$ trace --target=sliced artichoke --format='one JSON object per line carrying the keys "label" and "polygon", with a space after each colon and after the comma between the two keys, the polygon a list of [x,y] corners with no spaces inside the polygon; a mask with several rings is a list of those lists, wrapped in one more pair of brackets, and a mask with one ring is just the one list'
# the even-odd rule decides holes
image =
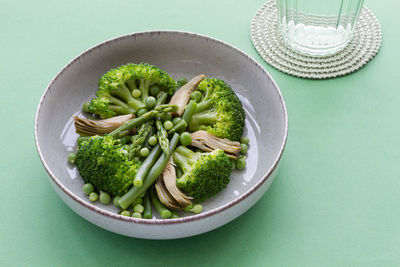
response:
{"label": "sliced artichoke", "polygon": [[240,152],[240,143],[236,141],[231,141],[227,139],[217,137],[212,134],[207,132],[208,131],[200,130],[190,134],[192,139],[191,145],[193,146],[202,149],[203,151],[210,152],[216,149],[222,149],[230,158],[237,159]]}
{"label": "sliced artichoke", "polygon": [[124,123],[134,118],[134,114],[129,114],[127,115],[122,115],[113,117],[108,119],[98,120],[94,120],[82,118],[74,116],[76,132],[80,135],[84,136],[103,135],[111,132],[116,129]]}

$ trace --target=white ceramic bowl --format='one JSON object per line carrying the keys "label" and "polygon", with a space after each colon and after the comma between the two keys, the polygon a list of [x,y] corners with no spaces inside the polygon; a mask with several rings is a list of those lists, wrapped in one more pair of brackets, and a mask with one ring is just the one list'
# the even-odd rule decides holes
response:
{"label": "white ceramic bowl", "polygon": [[[264,68],[242,51],[218,40],[197,34],[173,31],[156,31],[135,33],[109,40],[89,49],[68,63],[49,84],[40,101],[35,120],[35,139],[38,152],[44,166],[49,175],[49,181],[62,200],[73,210],[87,220],[105,229],[127,236],[150,239],[167,239],[187,237],[203,233],[223,225],[234,219],[250,208],[266,191],[274,179],[286,142],[288,126],[287,115],[283,98],[276,84]],[[203,212],[197,215],[189,214],[177,219],[164,219],[154,218],[149,220],[126,217],[117,214],[113,205],[92,204],[81,190],[83,183],[75,167],[67,162],[67,156],[76,146],[72,115],[79,114],[83,103],[93,97],[97,89],[98,79],[111,68],[124,64],[129,62],[135,63],[146,62],[159,66],[175,78],[182,76],[190,78],[197,74],[203,73],[210,77],[217,77],[227,81],[240,97],[245,108],[247,117],[245,133],[250,139],[250,144],[246,169],[242,171],[235,170],[232,174],[230,183],[225,190],[203,204]]]}

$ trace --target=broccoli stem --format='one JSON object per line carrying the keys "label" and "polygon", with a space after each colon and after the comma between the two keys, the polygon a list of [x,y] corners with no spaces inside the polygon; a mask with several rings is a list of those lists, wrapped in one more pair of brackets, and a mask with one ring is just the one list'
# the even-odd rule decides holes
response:
{"label": "broccoli stem", "polygon": [[110,106],[109,104],[110,109],[118,113],[119,114],[131,114],[135,112],[135,109],[129,106],[125,103],[117,98],[112,96],[109,97],[110,104]]}
{"label": "broccoli stem", "polygon": [[162,218],[167,219],[165,218],[170,218],[172,215],[171,211],[166,208],[161,202],[158,198],[155,192],[154,188],[151,188],[150,193],[150,197],[152,201],[153,206],[154,206],[161,216]]}
{"label": "broccoli stem", "polygon": [[156,126],[158,130],[157,132],[158,142],[164,152],[164,153],[168,153],[169,149],[169,145],[168,134],[161,121],[162,120],[157,120],[156,122]]}
{"label": "broccoli stem", "polygon": [[143,218],[147,219],[151,219],[152,217],[152,211],[151,202],[148,190],[147,190],[143,199],[143,203],[144,209],[143,214]]}
{"label": "broccoli stem", "polygon": [[140,79],[139,86],[140,92],[141,90],[141,95],[143,103],[145,103],[147,98],[148,98],[149,94],[149,88],[151,85],[152,84],[151,81],[144,79]]}
{"label": "broccoli stem", "polygon": [[179,139],[179,134],[175,133],[173,137],[171,138],[170,143],[170,147],[168,153],[163,153],[152,167],[144,179],[142,187],[138,188],[133,186],[130,190],[121,197],[119,201],[119,205],[124,209],[128,208],[133,202],[137,198],[149,188],[161,174],[165,168],[168,163],[169,159],[170,158],[178,143]]}
{"label": "broccoli stem", "polygon": [[191,131],[195,131],[199,130],[201,126],[208,125],[208,124],[211,125],[215,123],[218,119],[218,113],[214,111],[205,111],[207,112],[198,113],[193,115],[190,122],[190,129]]}
{"label": "broccoli stem", "polygon": [[206,99],[208,100],[205,100],[197,104],[196,112],[194,113],[198,113],[208,110],[211,106],[212,102],[211,99]]}
{"label": "broccoli stem", "polygon": [[130,107],[136,110],[135,111],[135,112],[139,110],[141,108],[145,107],[145,104],[139,100],[134,98],[131,93],[130,89],[124,84],[123,84],[116,90],[110,93],[116,96],[125,101],[128,105]]}
{"label": "broccoli stem", "polygon": [[188,123],[189,123],[191,119],[197,108],[197,103],[194,101],[192,99],[186,107],[184,112],[182,116],[182,119]]}
{"label": "broccoli stem", "polygon": [[159,144],[157,144],[151,151],[149,155],[142,164],[136,174],[133,183],[135,187],[140,187],[143,185],[143,181],[150,169],[152,167],[159,157],[161,153],[161,148]]}
{"label": "broccoli stem", "polygon": [[129,88],[131,92],[136,89],[138,89],[137,86],[136,81],[133,79],[129,80],[127,80],[126,83]]}

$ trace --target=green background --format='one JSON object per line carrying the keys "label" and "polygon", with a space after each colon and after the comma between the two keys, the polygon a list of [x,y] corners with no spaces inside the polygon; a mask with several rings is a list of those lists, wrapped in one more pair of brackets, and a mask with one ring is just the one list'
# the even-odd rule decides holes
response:
{"label": "green background", "polygon": [[[251,19],[264,0],[246,1],[87,1],[22,1],[0,0],[0,110],[1,126],[0,247],[0,266],[61,266],[90,265],[105,266],[135,264],[139,266],[203,266],[400,266],[400,137],[399,114],[400,110],[399,47],[400,41],[399,18],[400,2],[392,0],[370,1],[365,2],[381,22],[383,33],[383,44],[377,56],[359,71],[344,77],[320,81],[307,80],[288,76],[267,65],[252,47],[248,31]],[[70,210],[58,197],[49,184],[35,148],[33,131],[35,111],[41,95],[50,81],[64,65],[84,50],[107,39],[137,31],[160,29],[181,30],[204,34],[230,43],[251,55],[267,69],[279,85],[287,104],[289,119],[289,138],[277,178],[266,194],[254,207],[234,221],[212,232],[183,240],[157,241],[134,239],[108,232],[89,223]]]}

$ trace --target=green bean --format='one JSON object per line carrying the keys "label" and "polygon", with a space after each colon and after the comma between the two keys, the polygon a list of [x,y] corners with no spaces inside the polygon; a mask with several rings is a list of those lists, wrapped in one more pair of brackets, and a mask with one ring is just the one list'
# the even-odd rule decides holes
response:
{"label": "green bean", "polygon": [[154,147],[153,148],[148,156],[142,164],[136,174],[133,183],[135,187],[140,187],[143,185],[143,181],[148,172],[158,159],[161,153],[161,147],[158,145]]}
{"label": "green bean", "polygon": [[157,119],[156,124],[158,131],[157,133],[158,141],[164,153],[168,153],[169,147],[169,145],[168,134],[160,120],[158,120]]}
{"label": "green bean", "polygon": [[143,203],[142,203],[144,207],[143,216],[143,218],[150,219],[152,218],[152,210],[151,203],[148,191],[147,190],[143,199]]}
{"label": "green bean", "polygon": [[172,121],[174,125],[178,125],[176,124],[179,123],[182,119],[179,117],[175,117]]}
{"label": "green bean", "polygon": [[154,188],[153,188],[151,189],[150,190],[150,197],[153,205],[161,216],[163,219],[168,218],[172,216],[172,215],[171,211],[166,208],[161,202],[158,198],[154,190]]}
{"label": "green bean", "polygon": [[[154,165],[149,165],[153,167],[151,167],[143,181],[142,187],[133,187],[126,193],[120,198],[119,203],[122,208],[126,208],[130,206],[136,199],[150,187],[164,170],[170,158],[178,143],[179,139],[179,134],[175,133],[171,139],[168,154],[164,153],[159,157],[157,161]],[[139,169],[136,175],[135,180],[138,175],[144,164],[148,167],[150,160],[146,164],[146,160],[153,158],[149,155]],[[158,145],[152,149],[159,148],[159,145]]]}
{"label": "green bean", "polygon": [[188,124],[187,123],[185,120],[182,120],[178,122],[173,128],[168,131],[169,136],[170,135],[176,132],[178,132],[178,133],[183,130],[185,130]]}
{"label": "green bean", "polygon": [[191,118],[196,110],[197,106],[197,103],[195,101],[191,100],[190,100],[188,105],[186,107],[184,112],[182,116],[182,119],[186,121],[188,123],[190,122]]}

